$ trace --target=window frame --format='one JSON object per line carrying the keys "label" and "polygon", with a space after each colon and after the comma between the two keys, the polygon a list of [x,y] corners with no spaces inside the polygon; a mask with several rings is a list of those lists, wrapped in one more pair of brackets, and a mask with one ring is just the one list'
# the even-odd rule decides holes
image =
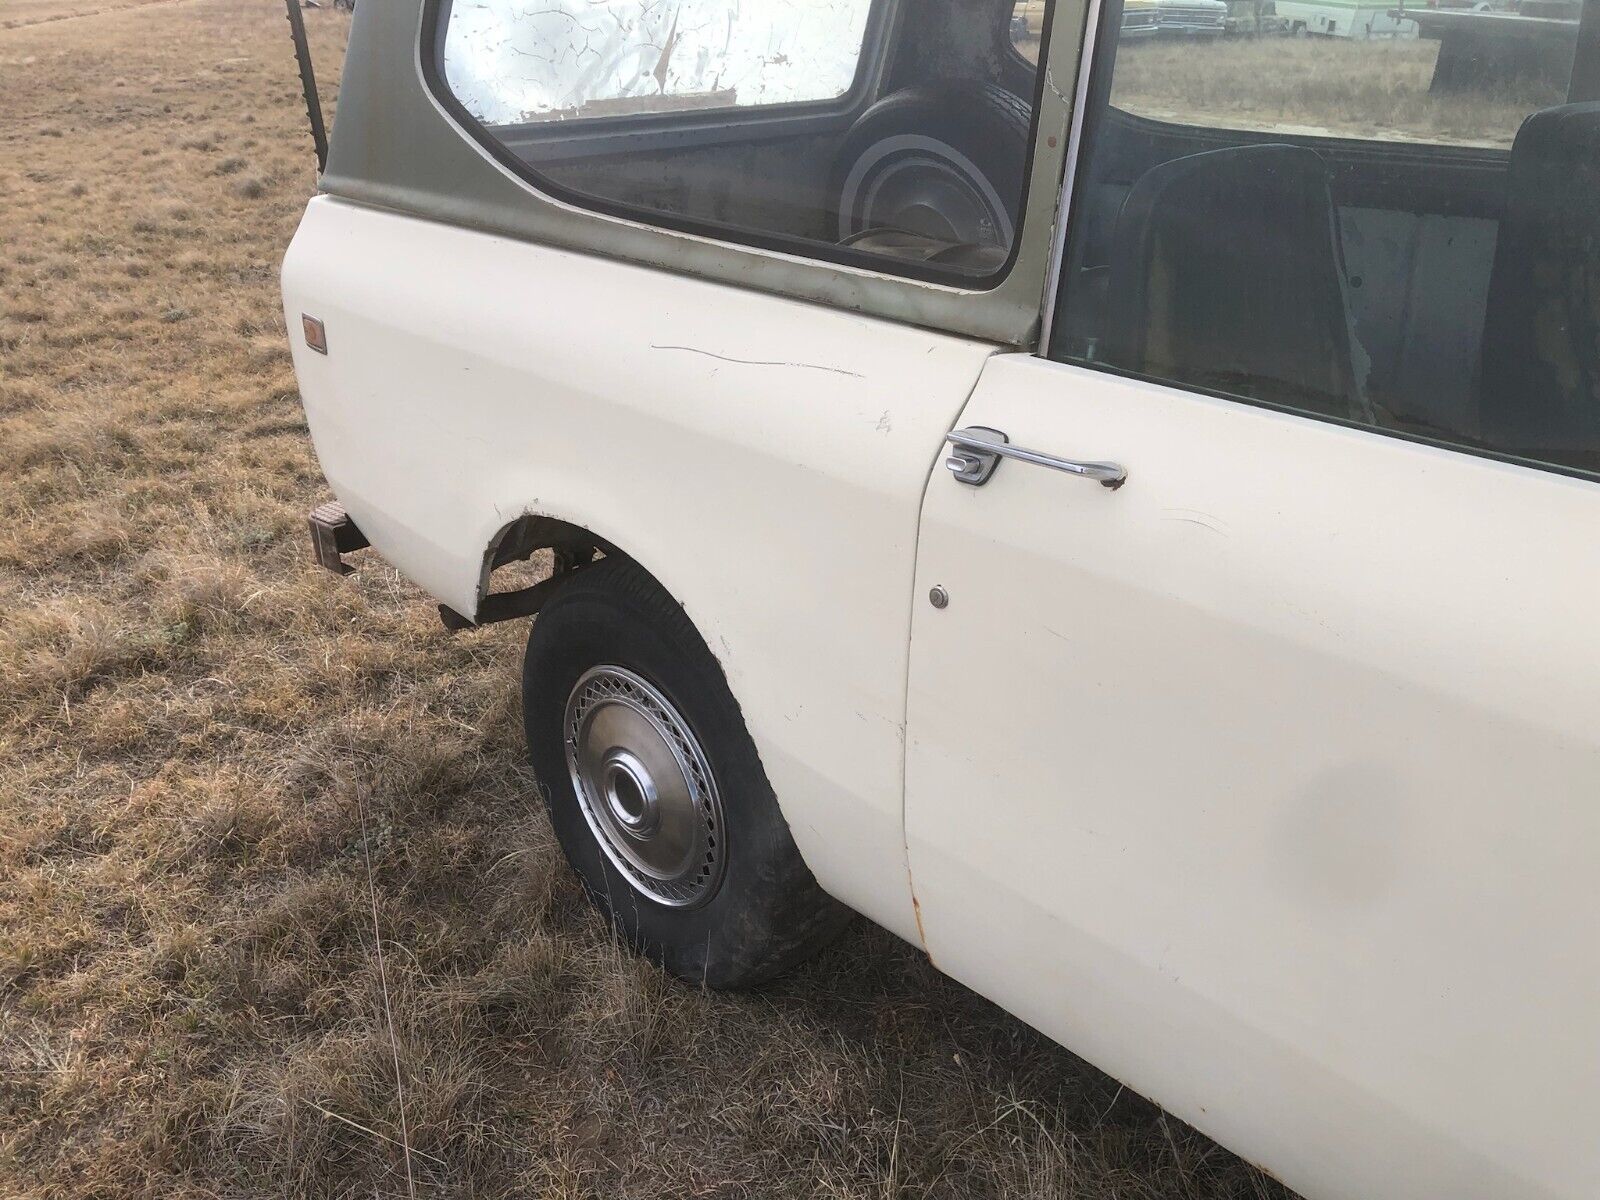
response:
{"label": "window frame", "polygon": [[[1282,413],[1301,419],[1433,447],[1591,483],[1600,483],[1600,471],[1513,454],[1460,436],[1449,437],[1369,423],[1188,383],[1181,383],[1099,362],[1083,362],[1057,350],[1057,319],[1071,282],[1064,275],[1078,221],[1086,220],[1083,191],[1089,174],[1078,169],[1092,148],[1089,107],[1097,97],[1095,88],[1108,66],[1114,68],[1115,40],[1110,64],[1103,61],[1101,43],[1108,14],[1115,10],[1120,33],[1121,0],[1089,0],[1058,208],[1059,216],[1052,246],[1041,313],[1040,336],[1034,356],[1067,367],[1158,386],[1180,394],[1200,396]],[[1195,129],[1308,146],[1332,146],[1347,152],[1360,148],[1381,148],[1373,157],[1388,158],[1422,154],[1501,164],[1509,162],[1510,149],[1447,145],[1422,142],[1396,142],[1185,125],[1131,113],[1111,105],[1108,86],[1102,108],[1125,119],[1176,130]],[[1600,0],[1584,0],[1566,104],[1584,94],[1600,98]],[[1581,86],[1575,82],[1583,68],[1592,73]]]}
{"label": "window frame", "polygon": [[[424,0],[419,43],[419,67],[426,92],[476,145],[533,192],[570,207],[642,225],[802,259],[980,294],[995,291],[1010,277],[1023,249],[1030,186],[1039,144],[1039,124],[1045,87],[1047,50],[1057,3],[1050,3],[1040,35],[1041,55],[1032,98],[1033,117],[1018,203],[1019,221],[1007,259],[996,271],[983,275],[856,250],[848,246],[700,218],[691,218],[566,187],[521,157],[496,131],[509,130],[540,131],[539,143],[564,147],[560,159],[619,153],[633,143],[690,147],[746,139],[752,124],[791,124],[800,132],[847,126],[873,101],[889,70],[893,38],[911,6],[903,0],[873,0],[854,84],[845,95],[835,100],[597,117],[575,121],[489,126],[478,120],[455,96],[444,73],[444,50],[453,0]],[[728,114],[770,114],[729,125]],[[553,126],[569,127],[549,137]]]}

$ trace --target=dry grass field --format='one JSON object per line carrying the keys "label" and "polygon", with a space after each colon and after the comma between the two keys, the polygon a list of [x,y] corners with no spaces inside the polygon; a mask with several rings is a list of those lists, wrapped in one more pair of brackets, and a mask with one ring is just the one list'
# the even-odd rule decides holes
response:
{"label": "dry grass field", "polygon": [[0,30],[135,7],[172,3],[177,0],[5,0],[0,5]]}
{"label": "dry grass field", "polygon": [[1127,45],[1118,55],[1112,102],[1139,115],[1228,128],[1292,131],[1385,141],[1414,141],[1509,148],[1522,120],[1533,111],[1565,100],[1558,91],[1534,81],[1506,90],[1505,94],[1433,93],[1429,90],[1440,43],[1421,39],[1359,42],[1324,38],[1270,38],[1201,43],[1163,40]]}
{"label": "dry grass field", "polygon": [[[1063,1197],[1180,1200],[1283,1196],[1281,1190],[1226,1152],[939,975],[911,948],[862,925],[814,966],[756,995],[711,995],[673,984],[616,948],[560,862],[520,753],[516,686],[521,629],[447,636],[424,598],[370,556],[347,582],[308,564],[302,516],[324,493],[299,410],[276,293],[277,264],[314,179],[283,15],[273,0],[168,0],[136,7],[60,0],[0,1],[0,477],[0,1197],[399,1196],[426,1197]],[[337,65],[346,18],[322,10],[306,14],[324,71]]]}

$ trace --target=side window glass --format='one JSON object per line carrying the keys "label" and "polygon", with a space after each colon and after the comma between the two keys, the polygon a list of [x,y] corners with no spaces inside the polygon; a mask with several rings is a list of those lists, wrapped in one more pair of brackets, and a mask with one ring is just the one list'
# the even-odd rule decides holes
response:
{"label": "side window glass", "polygon": [[1123,0],[1106,8],[1091,79],[1050,354],[1059,359],[1580,472],[1600,473],[1600,73],[1600,12],[1584,13],[1579,0],[1438,0],[1427,7],[1269,0]]}
{"label": "side window glass", "polygon": [[742,5],[736,0],[689,0],[685,3],[499,3],[476,0],[454,5],[444,45],[444,74],[452,91],[474,118],[494,126],[701,109],[783,105],[836,99],[849,92],[858,72],[871,0],[838,0],[822,4]]}
{"label": "side window glass", "polygon": [[[540,0],[442,0],[429,70],[433,90],[476,137],[534,185],[570,202],[643,221],[805,255],[980,287],[999,281],[1011,261],[1031,151],[1035,72],[1048,5],[1042,0],[954,0],[925,4],[870,0]],[[1016,35],[1029,58],[1020,61],[1009,40]]]}

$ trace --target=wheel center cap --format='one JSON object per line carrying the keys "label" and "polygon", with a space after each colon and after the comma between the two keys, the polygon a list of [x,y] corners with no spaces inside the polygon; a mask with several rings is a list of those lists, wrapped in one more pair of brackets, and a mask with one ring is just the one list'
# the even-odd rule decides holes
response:
{"label": "wheel center cap", "polygon": [[610,750],[603,759],[600,775],[605,804],[624,833],[637,840],[644,841],[653,836],[660,827],[661,814],[659,793],[647,767],[640,758],[624,748],[617,747]]}

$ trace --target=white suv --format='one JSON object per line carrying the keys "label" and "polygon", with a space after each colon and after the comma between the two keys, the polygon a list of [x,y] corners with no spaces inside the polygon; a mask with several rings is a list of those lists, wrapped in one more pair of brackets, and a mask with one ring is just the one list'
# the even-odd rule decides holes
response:
{"label": "white suv", "polygon": [[[390,0],[357,9],[330,159],[282,269],[309,428],[336,499],[312,518],[326,565],[367,543],[433,595],[454,629],[534,614],[524,667],[527,743],[563,847],[597,904],[639,949],[694,984],[750,985],[810,953],[853,909],[918,944],[945,970],[1312,1197],[1590,1200],[1600,1193],[1600,131],[1600,22],[1587,22],[1569,90],[1537,111],[1478,105],[1446,142],[1396,135],[1393,95],[1377,97],[1367,137],[1241,119],[1235,92],[1299,84],[1272,38],[1193,51],[1235,73],[1168,117],[1136,115],[1149,67],[1117,72],[1121,3],[1054,4],[1030,63],[1011,43],[1012,0],[681,0]],[[549,548],[556,573],[532,588],[501,587],[497,569]]]}

